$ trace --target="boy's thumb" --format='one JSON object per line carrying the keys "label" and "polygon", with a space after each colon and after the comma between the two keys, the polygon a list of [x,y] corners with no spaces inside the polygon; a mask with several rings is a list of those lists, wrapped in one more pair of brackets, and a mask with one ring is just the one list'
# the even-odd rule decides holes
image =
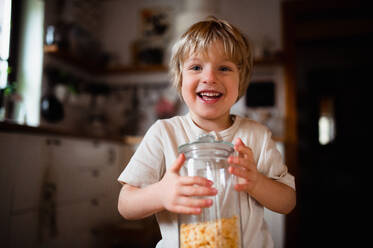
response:
{"label": "boy's thumb", "polygon": [[185,160],[185,156],[184,154],[180,154],[176,160],[175,161],[172,167],[171,166],[171,171],[176,172],[174,173],[178,173],[183,165]]}

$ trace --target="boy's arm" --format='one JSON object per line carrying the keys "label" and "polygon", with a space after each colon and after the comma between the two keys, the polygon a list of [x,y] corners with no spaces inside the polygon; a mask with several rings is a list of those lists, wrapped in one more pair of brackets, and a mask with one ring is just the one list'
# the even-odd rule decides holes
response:
{"label": "boy's arm", "polygon": [[118,206],[118,211],[124,218],[129,219],[139,219],[147,217],[155,213],[164,210],[159,199],[155,193],[156,192],[152,189],[156,186],[154,184],[144,188],[140,188],[125,184],[122,188],[119,195]]}
{"label": "boy's arm", "polygon": [[291,212],[294,208],[296,204],[296,194],[294,189],[282,183],[267,177],[263,174],[259,173],[258,181],[255,186],[248,193],[254,198],[261,204],[267,208],[273,211],[283,214],[287,214]]}
{"label": "boy's arm", "polygon": [[201,208],[209,207],[212,203],[211,199],[200,199],[192,198],[192,196],[209,196],[214,195],[217,193],[216,189],[212,188],[212,182],[203,177],[183,177],[179,175],[179,171],[183,165],[185,158],[183,154],[181,154],[174,163],[172,167],[167,171],[161,181],[155,183],[143,188],[136,187],[126,184],[123,186],[119,196],[118,205],[119,212],[125,219],[139,219],[144,218],[161,211],[166,210],[176,213],[187,214],[198,214],[202,212]]}
{"label": "boy's arm", "polygon": [[235,150],[238,152],[239,156],[233,156],[229,157],[228,162],[235,166],[230,166],[229,172],[239,177],[238,185],[237,183],[234,188],[238,191],[245,191],[265,207],[271,210],[279,213],[286,214],[292,211],[296,204],[296,197],[295,190],[284,184],[267,177],[259,172],[254,161],[252,152],[250,148],[244,145],[241,139],[237,139],[235,146]]}

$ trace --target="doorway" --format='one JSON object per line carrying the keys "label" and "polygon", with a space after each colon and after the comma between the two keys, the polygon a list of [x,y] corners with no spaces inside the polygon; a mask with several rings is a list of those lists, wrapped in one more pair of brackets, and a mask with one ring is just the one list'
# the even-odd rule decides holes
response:
{"label": "doorway", "polygon": [[[361,212],[363,185],[363,174],[368,172],[364,157],[368,155],[364,151],[365,146],[364,137],[369,133],[368,128],[370,112],[367,108],[371,80],[370,69],[362,59],[369,44],[373,44],[373,36],[364,38],[364,42],[359,38],[336,40],[327,40],[304,44],[297,44],[297,60],[301,66],[297,69],[299,79],[297,92],[298,126],[298,154],[299,176],[297,188],[299,188],[298,201],[300,230],[299,237],[300,247],[317,247],[321,244],[332,247],[339,246],[355,245],[359,237],[352,235],[361,224],[364,217]],[[326,127],[321,126],[324,116],[329,117],[329,124],[325,123]]]}
{"label": "doorway", "polygon": [[285,53],[287,53],[287,83],[293,88],[289,91],[296,100],[294,110],[296,130],[296,147],[292,156],[296,157],[295,170],[296,168],[297,195],[296,219],[288,221],[291,233],[287,233],[286,247],[363,247],[367,236],[365,231],[368,205],[365,183],[370,167],[368,146],[366,142],[369,133],[370,113],[368,99],[372,97],[370,87],[372,80],[371,69],[372,71],[373,18],[368,12],[368,7],[358,2],[332,1],[295,1],[283,4],[285,32]]}

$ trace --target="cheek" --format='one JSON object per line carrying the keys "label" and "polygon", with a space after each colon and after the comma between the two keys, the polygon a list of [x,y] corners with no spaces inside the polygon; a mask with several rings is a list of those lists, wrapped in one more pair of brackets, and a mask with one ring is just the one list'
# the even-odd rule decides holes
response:
{"label": "cheek", "polygon": [[180,88],[183,95],[185,94],[189,94],[194,91],[195,84],[193,84],[193,82],[192,78],[183,75],[182,78],[181,82],[181,86]]}
{"label": "cheek", "polygon": [[238,98],[240,89],[240,83],[238,78],[232,81],[234,82],[230,85],[234,86],[232,88],[232,95],[237,97],[236,98],[236,99]]}
{"label": "cheek", "polygon": [[183,101],[187,101],[190,97],[190,90],[191,92],[188,82],[183,81],[181,84],[180,89],[180,93],[182,97],[185,100]]}

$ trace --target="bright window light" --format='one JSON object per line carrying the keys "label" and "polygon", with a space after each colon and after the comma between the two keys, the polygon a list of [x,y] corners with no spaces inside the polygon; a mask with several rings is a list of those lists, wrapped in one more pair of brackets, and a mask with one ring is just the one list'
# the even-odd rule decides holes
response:
{"label": "bright window light", "polygon": [[0,89],[3,88],[5,88],[7,84],[8,76],[8,63],[9,62],[5,61],[0,60]]}
{"label": "bright window light", "polygon": [[318,125],[319,127],[319,142],[321,145],[325,145],[328,144],[334,140],[335,133],[334,120],[333,118],[325,116],[321,116],[319,119]]}
{"label": "bright window light", "polygon": [[318,122],[319,136],[319,143],[322,145],[326,145],[332,142],[335,138],[335,128],[334,107],[334,99],[331,97],[325,97],[321,99],[320,104],[320,117]]}
{"label": "bright window light", "polygon": [[1,0],[0,3],[0,58],[3,60],[7,60],[9,56],[9,50],[10,30],[10,26],[11,6],[11,0]]}
{"label": "bright window light", "polygon": [[18,105],[16,110],[17,120],[19,123],[25,122],[25,124],[32,126],[38,126],[40,122],[40,108],[41,86],[42,77],[43,55],[43,37],[44,15],[44,1],[36,0],[26,0],[24,6],[25,10],[25,14],[22,25],[22,35],[20,49],[20,54],[18,64],[17,82],[20,86],[19,90],[23,100],[23,103]]}
{"label": "bright window light", "polygon": [[11,0],[0,0],[0,88],[5,88],[7,84],[8,66],[9,51],[10,33],[10,28],[11,6]]}

